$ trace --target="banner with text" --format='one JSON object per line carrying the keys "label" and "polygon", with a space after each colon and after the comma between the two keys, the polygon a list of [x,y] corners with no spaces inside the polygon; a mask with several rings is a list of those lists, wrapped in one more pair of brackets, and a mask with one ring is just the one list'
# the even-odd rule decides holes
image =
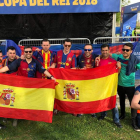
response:
{"label": "banner with text", "polygon": [[[120,0],[106,0],[108,1],[100,0],[0,0],[0,14],[32,14],[51,13],[78,13],[95,12],[120,12]],[[114,4],[115,2],[115,6]]]}

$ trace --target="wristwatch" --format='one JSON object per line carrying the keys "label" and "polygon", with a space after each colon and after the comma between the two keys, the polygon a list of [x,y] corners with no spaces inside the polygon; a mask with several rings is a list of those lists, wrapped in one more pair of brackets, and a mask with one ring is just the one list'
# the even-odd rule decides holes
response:
{"label": "wristwatch", "polygon": [[52,74],[49,78],[51,79],[53,77]]}

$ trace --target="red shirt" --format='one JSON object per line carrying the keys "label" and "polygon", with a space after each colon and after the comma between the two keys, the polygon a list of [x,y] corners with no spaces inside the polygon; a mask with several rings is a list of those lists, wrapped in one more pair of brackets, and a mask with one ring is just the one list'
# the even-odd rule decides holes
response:
{"label": "red shirt", "polygon": [[115,62],[117,61],[112,58],[108,57],[107,59],[102,59],[101,57],[99,64],[99,66],[102,66],[110,64],[114,62]]}

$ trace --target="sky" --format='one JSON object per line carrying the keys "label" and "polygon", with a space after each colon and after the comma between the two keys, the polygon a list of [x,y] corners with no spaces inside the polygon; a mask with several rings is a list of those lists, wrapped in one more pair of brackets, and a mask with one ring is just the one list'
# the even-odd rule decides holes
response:
{"label": "sky", "polygon": [[[130,4],[128,5],[140,2],[140,0],[130,0]],[[140,21],[140,11],[137,15],[137,20]]]}
{"label": "sky", "polygon": [[140,0],[130,0],[130,4],[132,4],[140,2]]}

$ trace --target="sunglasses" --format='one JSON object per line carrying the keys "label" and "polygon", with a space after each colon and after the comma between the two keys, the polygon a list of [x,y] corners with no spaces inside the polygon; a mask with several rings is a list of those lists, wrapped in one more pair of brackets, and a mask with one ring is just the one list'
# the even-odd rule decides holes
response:
{"label": "sunglasses", "polygon": [[93,49],[84,49],[84,51],[91,51]]}
{"label": "sunglasses", "polygon": [[123,51],[126,52],[124,51],[128,52],[131,50],[129,49],[122,49],[122,51]]}
{"label": "sunglasses", "polygon": [[63,45],[66,47],[71,47],[71,45]]}
{"label": "sunglasses", "polygon": [[32,53],[32,51],[23,51],[26,53]]}

